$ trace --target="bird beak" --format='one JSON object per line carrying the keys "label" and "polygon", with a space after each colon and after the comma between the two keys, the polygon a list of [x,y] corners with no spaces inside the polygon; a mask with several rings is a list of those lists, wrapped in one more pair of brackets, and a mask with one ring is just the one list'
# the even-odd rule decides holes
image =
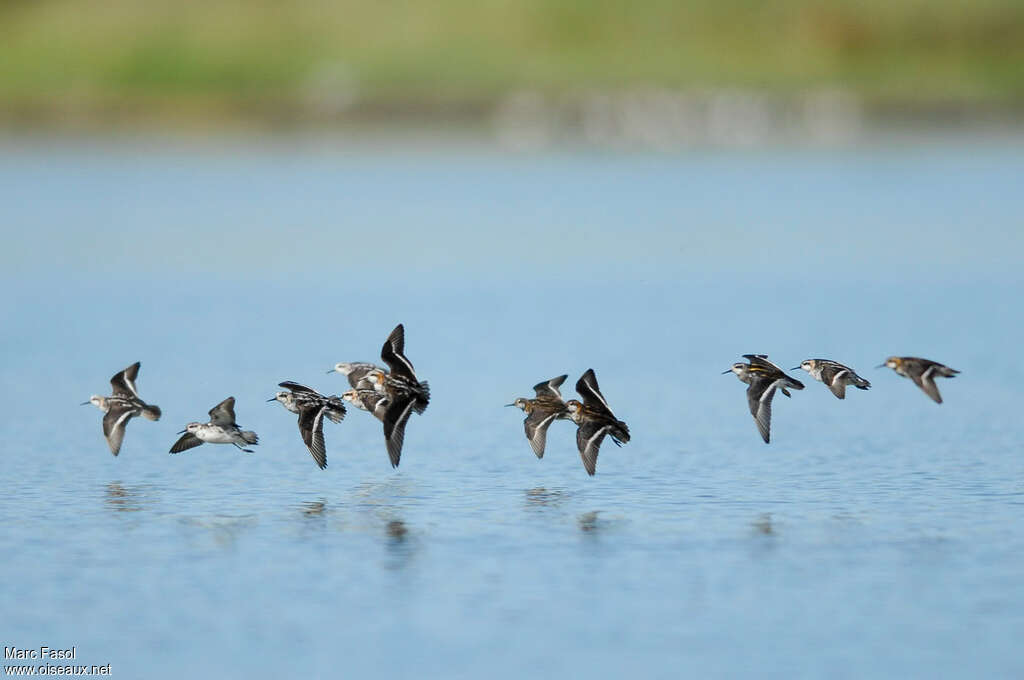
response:
{"label": "bird beak", "polygon": [[178,435],[183,434],[188,431],[187,430],[183,430],[177,433]]}
{"label": "bird beak", "polygon": [[88,405],[92,403],[89,401],[87,401],[80,404],[81,405]]}
{"label": "bird beak", "polygon": [[329,370],[325,373],[329,374],[333,372],[336,372],[336,369],[333,369],[333,368]]}
{"label": "bird beak", "polygon": [[788,370],[797,370],[802,368],[801,366],[797,366],[790,369]]}
{"label": "bird beak", "polygon": [[514,402],[509,404],[506,404],[503,406],[508,407],[515,406]]}
{"label": "bird beak", "polygon": [[724,375],[732,372],[732,370],[731,368],[727,370],[722,372],[722,375]]}
{"label": "bird beak", "polygon": [[267,400],[267,402],[270,402],[278,400],[274,397]]}
{"label": "bird beak", "polygon": [[886,366],[884,363],[875,367],[876,369],[881,368],[887,367]]}

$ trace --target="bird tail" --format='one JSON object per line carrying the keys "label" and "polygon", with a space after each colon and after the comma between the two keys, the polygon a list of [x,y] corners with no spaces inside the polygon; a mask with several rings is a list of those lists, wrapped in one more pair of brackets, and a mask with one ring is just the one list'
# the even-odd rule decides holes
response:
{"label": "bird tail", "polygon": [[414,407],[415,412],[418,414],[422,414],[428,406],[430,397],[430,389],[428,381],[420,381],[421,393],[416,396],[416,401]]}
{"label": "bird tail", "polygon": [[616,439],[622,443],[628,443],[630,440],[630,436],[629,429],[626,423],[622,421],[617,421],[617,430],[611,433],[614,439]]}
{"label": "bird tail", "polygon": [[346,414],[346,409],[343,402],[339,399],[332,397],[329,401],[324,413],[333,423],[340,423],[344,418]]}
{"label": "bird tail", "polygon": [[258,444],[258,437],[256,433],[252,431],[242,431],[241,436],[247,444]]}
{"label": "bird tail", "polygon": [[142,410],[142,415],[146,418],[150,420],[155,421],[159,420],[162,414],[161,410],[158,406],[154,405],[146,405]]}

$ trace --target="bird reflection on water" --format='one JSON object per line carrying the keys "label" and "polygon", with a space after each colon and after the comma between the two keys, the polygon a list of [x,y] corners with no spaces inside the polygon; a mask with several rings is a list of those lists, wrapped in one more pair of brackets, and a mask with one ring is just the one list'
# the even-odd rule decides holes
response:
{"label": "bird reflection on water", "polygon": [[561,505],[569,496],[562,488],[548,489],[544,487],[538,487],[525,490],[526,508],[551,507],[555,507]]}
{"label": "bird reflection on water", "polygon": [[320,499],[316,501],[305,502],[301,506],[301,511],[303,515],[310,518],[323,516],[327,507],[326,500]]}
{"label": "bird reflection on water", "polygon": [[104,503],[111,509],[118,512],[134,512],[141,511],[150,501],[143,489],[139,487],[125,487],[118,481],[112,481],[106,485]]}
{"label": "bird reflection on water", "polygon": [[417,551],[417,542],[411,534],[407,524],[400,519],[392,519],[387,521],[385,525],[386,549],[387,553],[384,563],[386,569],[394,571],[401,571],[410,566]]}
{"label": "bird reflection on water", "polygon": [[592,534],[598,532],[604,524],[599,521],[599,515],[600,511],[589,511],[578,516],[578,525],[581,531],[585,533]]}

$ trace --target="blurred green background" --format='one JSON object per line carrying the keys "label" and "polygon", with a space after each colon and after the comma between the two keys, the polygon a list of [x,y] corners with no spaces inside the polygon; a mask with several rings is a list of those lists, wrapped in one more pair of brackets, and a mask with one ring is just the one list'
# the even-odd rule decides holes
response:
{"label": "blurred green background", "polygon": [[689,0],[380,0],[374,1],[276,0],[0,0],[0,116],[6,124],[58,125],[78,122],[108,124],[132,120],[171,125],[218,122],[297,123],[324,121],[436,118],[468,119],[489,116],[509,93],[531,91],[543,97],[649,88],[675,92],[705,92],[731,89],[787,97],[828,88],[851,94],[871,114],[906,110],[920,114],[1024,110],[1024,3],[1019,0]]}

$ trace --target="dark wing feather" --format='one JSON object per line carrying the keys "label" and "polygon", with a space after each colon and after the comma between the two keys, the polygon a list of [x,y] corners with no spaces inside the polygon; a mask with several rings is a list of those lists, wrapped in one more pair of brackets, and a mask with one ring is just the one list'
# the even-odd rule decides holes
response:
{"label": "dark wing feather", "polygon": [[303,385],[290,381],[286,381],[279,383],[279,386],[294,392],[305,393],[316,395],[320,396],[319,393],[312,389]]}
{"label": "dark wing feather", "polygon": [[935,370],[933,366],[929,366],[923,373],[915,372],[910,376],[915,383],[926,394],[937,403],[942,404],[942,398],[934,381],[933,376]]}
{"label": "dark wing feather", "polygon": [[405,427],[414,407],[414,399],[410,397],[402,397],[391,402],[384,412],[382,420],[387,449],[390,461],[394,468],[399,465],[404,439]]}
{"label": "dark wing feather", "polygon": [[754,418],[760,433],[765,443],[769,443],[770,437],[771,403],[779,381],[767,379],[758,380],[754,379],[747,390],[748,402],[751,413]]}
{"label": "dark wing feather", "polygon": [[124,437],[126,424],[134,414],[131,407],[116,405],[112,405],[104,416],[103,421],[103,431],[111,451],[114,456],[118,455]]}
{"label": "dark wing feather", "polygon": [[170,453],[175,454],[201,445],[203,442],[192,433],[186,432],[180,437],[170,449]]}
{"label": "dark wing feather", "polygon": [[[841,378],[837,380],[833,377],[832,381],[827,383],[830,390],[838,399],[845,399],[846,383],[842,376],[839,377]],[[841,370],[837,375],[842,374]]]}
{"label": "dark wing feather", "polygon": [[112,388],[112,394],[115,396],[123,396],[139,398],[135,385],[135,383],[141,363],[136,361],[135,363],[114,375],[110,381]]}
{"label": "dark wing feather", "polygon": [[553,397],[561,400],[562,397],[558,388],[562,385],[567,378],[567,375],[561,375],[561,376],[539,383],[533,387],[538,397],[545,396]]}
{"label": "dark wing feather", "polygon": [[545,452],[547,429],[553,420],[558,416],[559,412],[555,411],[545,411],[541,409],[535,409],[524,419],[524,427],[526,435],[534,452],[538,458],[542,458]]}
{"label": "dark wing feather", "polygon": [[577,431],[577,443],[583,465],[588,475],[594,476],[596,470],[596,462],[600,446],[609,429],[608,424],[595,421],[587,421],[580,425]]}
{"label": "dark wing feather", "polygon": [[615,417],[607,402],[601,393],[593,369],[588,369],[576,383],[576,390],[583,398],[584,406],[589,409],[596,412],[603,413],[611,417]]}
{"label": "dark wing feather", "polygon": [[382,360],[387,364],[393,374],[417,381],[413,366],[409,360],[404,354],[404,325],[398,324],[382,346],[381,355]]}
{"label": "dark wing feather", "polygon": [[210,421],[213,425],[227,426],[234,425],[236,417],[234,411],[235,397],[228,397],[209,411]]}
{"label": "dark wing feather", "polygon": [[311,404],[299,410],[298,425],[302,438],[314,460],[320,469],[325,469],[327,465],[325,444],[323,434],[323,418],[326,407],[322,404]]}

